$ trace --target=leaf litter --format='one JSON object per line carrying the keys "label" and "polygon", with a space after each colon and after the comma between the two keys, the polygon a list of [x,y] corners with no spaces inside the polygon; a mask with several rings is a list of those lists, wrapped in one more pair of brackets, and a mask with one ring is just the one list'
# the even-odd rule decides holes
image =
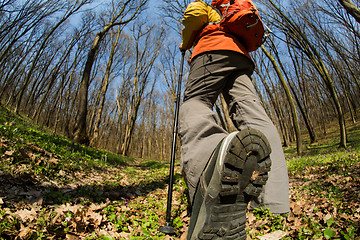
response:
{"label": "leaf litter", "polygon": [[[158,231],[159,227],[165,224],[167,189],[168,164],[163,163],[154,168],[149,164],[139,160],[125,166],[97,166],[89,171],[80,169],[73,170],[66,166],[61,165],[62,158],[34,144],[27,145],[17,150],[10,141],[3,137],[0,142],[2,150],[0,176],[0,236],[5,239],[185,239],[188,224],[190,219],[186,196],[186,185],[181,177],[179,165],[176,168],[172,213],[173,225],[176,230],[175,236],[166,236]],[[256,239],[356,239],[359,235],[360,205],[358,200],[360,196],[360,173],[359,152],[347,153],[343,159],[337,160],[335,165],[318,165],[305,167],[302,172],[290,172],[290,201],[291,211],[289,215],[283,216],[273,215],[266,209],[260,209],[248,213],[248,223],[249,238]],[[40,167],[56,171],[39,172]],[[347,159],[351,159],[351,169],[348,165]]]}

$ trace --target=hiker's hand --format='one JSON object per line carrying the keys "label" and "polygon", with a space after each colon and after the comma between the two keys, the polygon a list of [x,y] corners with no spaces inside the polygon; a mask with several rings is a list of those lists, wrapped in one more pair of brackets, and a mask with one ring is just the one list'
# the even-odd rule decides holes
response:
{"label": "hiker's hand", "polygon": [[182,43],[179,45],[179,49],[181,52],[185,52],[187,50],[183,48],[183,44]]}
{"label": "hiker's hand", "polygon": [[191,58],[188,58],[187,61],[189,66],[191,66]]}

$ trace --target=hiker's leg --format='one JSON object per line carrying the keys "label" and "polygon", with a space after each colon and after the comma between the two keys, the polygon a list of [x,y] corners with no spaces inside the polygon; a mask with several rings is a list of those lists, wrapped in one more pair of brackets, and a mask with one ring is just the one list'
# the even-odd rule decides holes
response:
{"label": "hiker's leg", "polygon": [[218,144],[228,133],[221,127],[217,124],[216,116],[213,111],[213,105],[227,80],[236,69],[237,63],[229,61],[228,52],[217,52],[215,53],[207,53],[196,57],[191,64],[191,68],[184,95],[184,101],[180,109],[179,122],[179,134],[181,142],[181,165],[189,189],[190,199],[192,200],[200,177],[213,151]]}
{"label": "hiker's leg", "polygon": [[280,137],[275,126],[267,115],[259,100],[249,75],[239,71],[237,76],[234,81],[228,83],[224,91],[226,94],[224,95],[229,104],[229,109],[230,115],[236,127],[240,130],[246,128],[253,128],[261,131],[267,138],[270,143],[272,150],[271,156],[272,163],[271,170],[269,174],[269,178],[259,199],[260,204],[269,208],[274,213],[289,213],[289,186],[287,168]]}
{"label": "hiker's leg", "polygon": [[183,103],[180,112],[179,122],[180,126],[181,150],[182,168],[189,191],[190,200],[192,201],[194,196],[198,181],[213,151],[218,144],[228,133],[218,125],[215,119],[215,115],[211,108],[205,103],[198,99],[191,99]]}

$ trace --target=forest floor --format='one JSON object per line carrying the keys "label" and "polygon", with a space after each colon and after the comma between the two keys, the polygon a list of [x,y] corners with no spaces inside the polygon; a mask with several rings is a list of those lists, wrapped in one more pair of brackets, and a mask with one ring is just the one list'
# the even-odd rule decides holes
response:
{"label": "forest floor", "polygon": [[[166,236],[157,230],[165,221],[169,161],[148,160],[127,158],[104,151],[77,145],[59,136],[55,136],[28,120],[15,115],[0,106],[0,239],[126,239],[185,239],[189,218],[185,184],[180,172],[179,163],[175,169],[175,181],[173,198],[172,223],[177,233],[173,236]],[[267,209],[257,209],[248,214],[248,233],[250,239],[360,239],[360,124],[348,123],[348,149],[338,149],[337,144],[339,139],[336,127],[329,127],[327,135],[314,144],[309,145],[305,138],[304,145],[304,155],[300,157],[295,154],[294,146],[285,148],[289,171],[291,213],[287,216],[275,216]]]}

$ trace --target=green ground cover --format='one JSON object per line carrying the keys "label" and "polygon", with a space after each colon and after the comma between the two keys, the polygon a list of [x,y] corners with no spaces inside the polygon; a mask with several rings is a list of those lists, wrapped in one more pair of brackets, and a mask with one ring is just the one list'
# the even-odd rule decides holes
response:
{"label": "green ground cover", "polygon": [[[169,165],[167,161],[126,158],[103,150],[98,150],[78,145],[37,126],[27,119],[17,116],[0,106],[0,239],[184,239],[189,221],[188,207],[186,197],[186,187],[177,163],[175,170],[175,179],[172,214],[173,224],[177,233],[170,237],[159,232],[158,228],[165,223],[167,188]],[[266,209],[257,209],[248,214],[248,226],[249,236],[253,239],[308,239],[359,239],[360,194],[360,124],[348,124],[349,149],[337,149],[338,136],[335,127],[328,130],[328,135],[312,145],[305,145],[304,156],[299,157],[294,154],[295,145],[285,149],[289,168],[291,213],[286,216],[274,215]]]}

